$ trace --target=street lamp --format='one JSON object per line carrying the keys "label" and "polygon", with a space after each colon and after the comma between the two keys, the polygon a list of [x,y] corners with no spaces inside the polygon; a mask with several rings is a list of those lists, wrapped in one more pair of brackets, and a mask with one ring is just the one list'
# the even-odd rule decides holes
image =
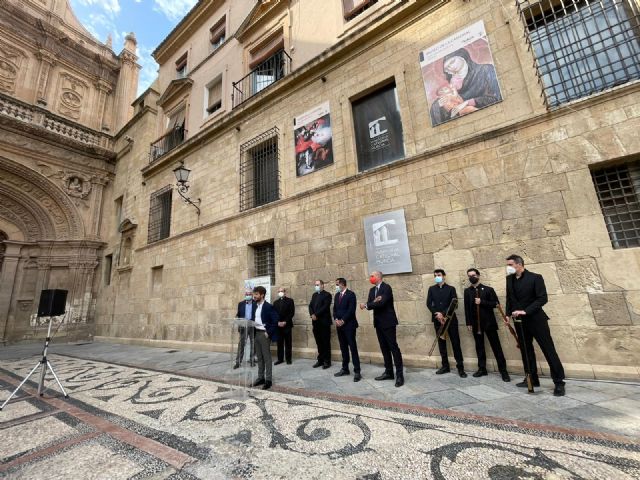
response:
{"label": "street lamp", "polygon": [[200,215],[200,210],[199,206],[202,200],[199,198],[194,201],[186,195],[188,193],[189,187],[188,179],[191,171],[184,166],[184,162],[181,162],[180,166],[174,169],[173,172],[176,178],[177,183],[176,184],[177,190],[179,194],[183,199],[185,203],[192,205],[197,210],[197,214]]}

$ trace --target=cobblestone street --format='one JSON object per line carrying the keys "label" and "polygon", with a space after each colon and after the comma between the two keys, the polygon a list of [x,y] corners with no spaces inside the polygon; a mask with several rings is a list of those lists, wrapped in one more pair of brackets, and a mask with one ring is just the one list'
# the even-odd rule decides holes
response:
{"label": "cobblestone street", "polygon": [[[448,375],[435,379],[433,370],[407,370],[405,387],[396,390],[390,382],[373,382],[380,366],[365,365],[362,382],[355,385],[350,377],[333,378],[334,370],[312,369],[310,360],[294,360],[293,365],[274,366],[274,390],[245,390],[234,385],[241,378],[251,381],[252,371],[231,370],[230,355],[95,343],[80,345],[55,345],[50,359],[70,398],[65,400],[50,377],[44,397],[37,397],[35,382],[27,386],[1,413],[0,477],[29,479],[76,478],[203,478],[322,478],[343,479],[439,478],[443,479],[522,478],[567,478],[610,479],[640,478],[640,385],[627,383],[568,381],[566,398],[553,398],[548,378],[533,396],[494,375],[477,379]],[[2,402],[38,361],[38,345],[7,347],[0,350],[0,385]]]}

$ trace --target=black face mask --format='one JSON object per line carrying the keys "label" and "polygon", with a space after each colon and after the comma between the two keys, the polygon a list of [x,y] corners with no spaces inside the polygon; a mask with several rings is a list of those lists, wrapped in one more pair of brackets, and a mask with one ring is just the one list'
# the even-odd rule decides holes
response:
{"label": "black face mask", "polygon": [[477,284],[479,282],[479,278],[474,276],[475,277],[469,277],[469,282],[473,285]]}

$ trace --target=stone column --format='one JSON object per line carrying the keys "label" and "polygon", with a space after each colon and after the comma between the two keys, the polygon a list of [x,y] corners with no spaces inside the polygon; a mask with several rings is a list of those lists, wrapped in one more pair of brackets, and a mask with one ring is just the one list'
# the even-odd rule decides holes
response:
{"label": "stone column", "polygon": [[16,277],[17,269],[20,257],[20,252],[23,245],[22,243],[5,240],[4,243],[6,247],[2,269],[0,276],[0,325],[2,325],[2,337],[0,337],[0,342],[6,343],[8,331],[8,324],[12,299],[14,294],[14,290],[17,286],[15,281]]}
{"label": "stone column", "polygon": [[100,239],[100,231],[102,212],[102,203],[104,187],[108,184],[109,179],[105,177],[96,177],[91,177],[92,191],[92,196],[90,210],[90,221],[88,235],[90,239]]}
{"label": "stone column", "polygon": [[134,33],[130,33],[125,38],[125,44],[123,50],[119,56],[121,66],[116,89],[114,97],[115,105],[113,116],[113,123],[114,131],[117,131],[126,124],[129,119],[133,117],[133,109],[132,104],[136,97],[138,84],[139,67],[136,62],[138,58],[135,54],[137,43]]}
{"label": "stone column", "polygon": [[111,127],[111,119],[106,116],[107,110],[107,100],[113,89],[110,84],[101,79],[94,84],[98,93],[98,97],[96,115],[96,130],[109,131]]}
{"label": "stone column", "polygon": [[46,51],[41,49],[36,55],[40,62],[36,90],[36,96],[35,100],[37,104],[46,106],[48,102],[47,95],[49,91],[49,80],[52,67],[56,64],[56,59],[54,55]]}

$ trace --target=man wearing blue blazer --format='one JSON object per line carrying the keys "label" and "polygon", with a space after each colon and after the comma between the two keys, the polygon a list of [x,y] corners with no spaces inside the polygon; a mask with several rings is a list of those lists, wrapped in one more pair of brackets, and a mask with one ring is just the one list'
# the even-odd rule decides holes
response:
{"label": "man wearing blue blazer", "polygon": [[391,286],[383,281],[383,274],[377,270],[371,273],[369,280],[373,286],[369,292],[367,303],[360,305],[360,309],[373,310],[373,320],[382,354],[384,359],[385,371],[383,374],[375,378],[375,380],[394,380],[393,364],[395,363],[396,373],[395,377],[396,381],[395,386],[400,387],[404,385],[403,364],[401,352],[397,343],[396,334],[396,328],[398,321],[394,306],[394,300]]}
{"label": "man wearing blue blazer", "polygon": [[253,318],[255,325],[255,348],[258,359],[258,379],[254,382],[254,386],[263,385],[263,391],[272,387],[272,357],[270,348],[273,341],[277,341],[278,322],[279,318],[278,314],[271,304],[265,301],[266,290],[263,286],[258,286],[253,289],[254,308],[253,311]]}
{"label": "man wearing blue blazer", "polygon": [[355,293],[347,289],[347,280],[339,277],[336,281],[336,292],[334,300],[333,315],[336,324],[336,328],[342,356],[342,369],[333,375],[337,377],[349,375],[349,371],[350,351],[353,363],[354,373],[354,382],[358,382],[362,379],[361,374],[359,357],[356,338],[356,331],[358,324],[356,317],[356,297]]}
{"label": "man wearing blue blazer", "polygon": [[[245,344],[247,339],[249,340],[250,350],[250,364],[253,368],[254,364],[254,334],[255,332],[253,326],[249,327],[238,327],[239,339],[236,358],[236,361],[233,367],[235,369],[239,368],[243,360],[245,351]],[[245,292],[245,296],[243,301],[239,302],[237,309],[236,318],[251,321],[253,317],[254,304],[253,299],[253,294],[251,289],[247,289]]]}

